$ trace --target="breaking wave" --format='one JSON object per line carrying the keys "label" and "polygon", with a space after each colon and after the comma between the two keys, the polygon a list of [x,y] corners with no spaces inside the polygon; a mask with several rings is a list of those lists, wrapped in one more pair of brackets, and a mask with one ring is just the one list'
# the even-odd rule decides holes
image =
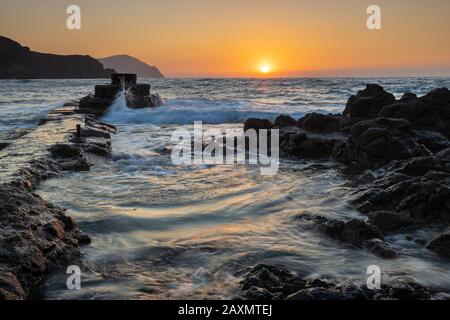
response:
{"label": "breaking wave", "polygon": [[[191,124],[195,121],[201,121],[206,124],[237,123],[243,122],[247,119],[253,117],[274,120],[276,116],[282,113],[289,114],[295,118],[299,118],[306,112],[294,112],[288,109],[292,106],[281,105],[258,104],[254,102],[242,100],[229,100],[225,99],[221,100],[199,99],[177,99],[167,100],[163,106],[155,108],[135,109],[131,109],[126,107],[124,99],[120,97],[113,104],[108,112],[104,117],[104,120],[115,123],[124,124],[156,124],[160,125],[169,124]],[[317,108],[313,110],[317,111]]]}

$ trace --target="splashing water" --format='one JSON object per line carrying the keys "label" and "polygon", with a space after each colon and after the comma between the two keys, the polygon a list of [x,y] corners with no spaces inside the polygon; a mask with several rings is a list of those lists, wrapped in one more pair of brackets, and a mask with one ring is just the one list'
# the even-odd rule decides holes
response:
{"label": "splashing water", "polygon": [[[282,163],[279,174],[274,177],[264,177],[248,166],[176,166],[162,150],[170,143],[171,132],[178,128],[192,129],[193,120],[204,120],[205,129],[242,125],[242,121],[250,117],[274,118],[278,114],[283,113],[298,117],[307,112],[342,112],[348,97],[369,82],[378,82],[398,97],[407,91],[423,94],[436,87],[450,87],[450,78],[397,79],[287,79],[265,80],[233,79],[169,79],[152,81],[153,87],[168,100],[164,107],[151,109],[130,109],[126,107],[127,91],[121,90],[105,119],[118,126],[118,134],[113,137],[113,154],[111,160],[98,165],[90,173],[67,173],[61,178],[48,180],[40,186],[39,194],[54,204],[68,208],[68,212],[94,241],[85,249],[82,290],[67,291],[65,273],[55,274],[43,287],[44,296],[57,299],[134,298],[231,298],[239,282],[236,271],[244,267],[260,263],[280,264],[305,275],[365,281],[367,265],[377,265],[390,277],[409,275],[419,283],[450,288],[449,264],[417,244],[405,233],[386,238],[392,246],[404,250],[399,258],[385,261],[364,250],[356,250],[313,231],[306,220],[296,219],[300,215],[322,215],[331,218],[365,218],[348,205],[354,185],[331,163],[316,168],[310,163]],[[48,90],[48,103],[54,102],[56,93],[61,100],[88,93],[92,89],[93,81],[71,81],[59,86],[57,82],[38,81],[20,84],[27,95],[8,95],[8,105],[2,105],[0,113],[6,119],[18,114],[19,107],[11,108],[15,100],[30,99],[30,92],[45,101],[40,92]],[[422,230],[412,237],[428,240],[436,235],[435,230]],[[9,85],[8,92],[15,92]]]}

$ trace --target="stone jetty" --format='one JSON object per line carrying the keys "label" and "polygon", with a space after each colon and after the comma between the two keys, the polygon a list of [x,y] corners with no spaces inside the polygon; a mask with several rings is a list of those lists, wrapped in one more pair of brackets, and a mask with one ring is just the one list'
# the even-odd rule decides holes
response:
{"label": "stone jetty", "polygon": [[89,171],[92,165],[110,156],[111,150],[111,135],[117,131],[113,126],[98,120],[93,109],[79,108],[79,102],[74,101],[52,111],[41,121],[36,129],[18,133],[14,138],[6,141],[0,149],[0,299],[26,299],[32,297],[33,290],[50,272],[61,269],[63,273],[69,265],[77,264],[81,266],[81,255],[80,246],[90,243],[90,238],[79,230],[72,218],[68,216],[63,208],[59,208],[44,200],[34,192],[40,181],[62,175],[64,171]]}
{"label": "stone jetty", "polygon": [[97,85],[95,88],[95,95],[89,95],[81,99],[80,104],[80,110],[83,112],[88,112],[97,115],[103,115],[109,107],[121,92],[124,94],[127,106],[132,109],[145,108],[151,108],[160,106],[163,102],[158,94],[152,94],[150,91],[151,88],[149,84],[138,84],[136,74],[125,74],[113,73],[111,76],[111,84]]}

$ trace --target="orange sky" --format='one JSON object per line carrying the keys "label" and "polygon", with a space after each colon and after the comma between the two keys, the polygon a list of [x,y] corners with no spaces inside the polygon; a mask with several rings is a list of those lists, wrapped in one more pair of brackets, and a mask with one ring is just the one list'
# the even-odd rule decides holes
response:
{"label": "orange sky", "polygon": [[[271,76],[400,75],[415,73],[427,75],[450,75],[450,1],[446,0],[317,0],[313,1],[295,0],[130,0],[126,1],[108,0],[2,0],[0,16],[0,34],[14,39],[36,51],[66,54],[78,53],[101,57],[117,54],[129,54],[153,65],[157,65],[166,76],[187,77],[207,76],[216,77],[239,76],[260,76],[259,70],[264,63],[271,66]],[[71,4],[80,5],[82,12],[82,31],[70,31],[65,28],[66,7]],[[378,4],[382,10],[382,31],[369,31],[366,27],[366,10],[369,4]]]}

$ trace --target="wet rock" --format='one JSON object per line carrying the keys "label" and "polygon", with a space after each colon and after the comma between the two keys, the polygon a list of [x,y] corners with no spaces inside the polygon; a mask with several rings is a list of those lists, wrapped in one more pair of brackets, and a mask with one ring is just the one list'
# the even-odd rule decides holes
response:
{"label": "wet rock", "polygon": [[408,121],[400,119],[378,118],[359,122],[352,127],[351,134],[348,140],[339,151],[337,155],[338,159],[346,163],[355,165],[359,167],[366,168],[377,167],[388,163],[394,160],[403,160],[415,157],[432,155],[431,151],[418,142],[414,134],[410,129],[410,125]]}
{"label": "wet rock", "polygon": [[5,148],[10,145],[10,143],[4,142],[0,142],[0,150],[1,150]]}
{"label": "wet rock", "polygon": [[88,153],[89,153],[104,157],[110,156],[112,151],[111,146],[105,143],[95,142],[91,142],[93,143],[89,143],[84,146],[84,150]]}
{"label": "wet rock", "polygon": [[83,152],[80,146],[79,146],[75,144],[56,144],[51,146],[49,152],[50,150],[51,155],[56,158],[71,158],[76,157],[78,158],[83,156]]}
{"label": "wet rock", "polygon": [[390,233],[399,231],[403,228],[410,226],[414,224],[413,220],[407,216],[395,212],[385,211],[377,211],[369,213],[369,222],[373,225],[377,227],[381,232],[386,233]]}
{"label": "wet rock", "polygon": [[309,288],[301,291],[306,294],[312,297],[313,300],[324,301],[341,300],[342,296],[341,297],[340,293],[335,290],[333,290],[322,288],[318,287],[320,288]]}
{"label": "wet rock", "polygon": [[369,299],[368,295],[365,292],[365,291],[356,285],[352,284],[340,284],[338,288],[340,291],[342,301],[343,300],[364,300]]}
{"label": "wet rock", "polygon": [[47,223],[44,227],[45,230],[51,235],[58,238],[59,239],[63,239],[64,237],[65,232],[63,226],[59,220],[54,220],[54,221]]}
{"label": "wet rock", "polygon": [[382,178],[377,180],[367,188],[362,191],[355,202],[362,203],[369,201],[380,210],[402,212],[407,215],[417,224],[444,222],[450,221],[450,177],[447,173],[431,172],[427,172],[425,175],[414,177],[407,176],[399,174],[389,174]]}
{"label": "wet rock", "polygon": [[400,161],[394,161],[387,166],[387,171],[391,172],[395,172],[403,174],[410,176],[416,176],[414,177],[422,176],[431,171],[446,171],[446,169],[442,162],[437,157],[416,157],[411,159]]}
{"label": "wet rock", "polygon": [[327,235],[332,238],[343,242],[351,244],[358,247],[362,247],[366,240],[377,238],[383,239],[381,233],[376,227],[372,226],[361,220],[356,219],[352,219],[348,221],[334,220],[329,220],[319,226],[319,230],[323,231]]}
{"label": "wet rock", "polygon": [[402,102],[409,102],[417,99],[418,98],[416,94],[408,92],[403,95],[399,101]]}
{"label": "wet rock", "polygon": [[422,144],[428,148],[428,149],[434,153],[436,153],[442,150],[450,147],[450,143],[448,139],[444,135],[439,132],[430,131],[422,130],[414,130],[414,133],[416,137],[418,143]]}
{"label": "wet rock", "polygon": [[90,165],[85,158],[82,158],[78,159],[74,159],[66,160],[62,162],[60,162],[61,170],[66,171],[73,171],[77,172],[90,171]]}
{"label": "wet rock", "polygon": [[441,256],[445,258],[450,259],[450,233],[446,233],[442,235],[431,241],[427,247],[430,250],[435,252]]}
{"label": "wet rock", "polygon": [[274,122],[274,125],[278,127],[293,127],[297,126],[297,121],[293,118],[287,115],[281,115],[277,117]]}
{"label": "wet rock", "polygon": [[311,113],[306,115],[302,118],[298,120],[298,126],[303,129],[310,132],[321,133],[330,133],[334,132],[339,131],[341,127],[349,124],[350,123],[349,119],[341,116],[326,114],[315,113]]}
{"label": "wet rock", "polygon": [[[402,277],[394,279],[391,283],[382,285],[381,289],[377,290],[370,290],[364,285],[358,285],[347,280],[341,282],[324,280],[319,278],[315,278],[307,280],[300,276],[290,272],[280,267],[275,267],[283,269],[283,273],[289,274],[289,278],[281,282],[281,286],[278,282],[272,287],[268,281],[264,287],[251,286],[246,289],[239,288],[240,296],[246,299],[261,300],[286,299],[287,300],[325,300],[329,301],[338,300],[383,300],[392,299],[405,300],[432,299],[436,296],[445,296],[447,292],[437,289],[430,290],[426,288],[410,279]],[[255,271],[246,269],[246,271],[242,271],[244,279],[241,284],[246,284],[249,278],[255,277]],[[287,289],[289,282],[297,281],[299,286]],[[264,265],[264,269],[271,270],[272,267],[268,265]]]}
{"label": "wet rock", "polygon": [[415,300],[430,299],[431,297],[430,291],[426,288],[418,284],[407,279],[398,279],[400,280],[395,280],[390,284],[390,288],[388,289],[388,293],[389,297],[400,300]]}
{"label": "wet rock", "polygon": [[314,159],[327,158],[331,156],[333,151],[334,144],[335,140],[329,140],[319,137],[311,137],[307,135],[301,133],[297,134],[290,135],[287,141],[281,141],[280,149],[289,157],[293,158],[308,159]]}
{"label": "wet rock", "polygon": [[91,127],[86,127],[81,130],[82,137],[98,137],[108,139],[112,138],[110,133],[109,130],[104,130],[98,127],[97,128]]}
{"label": "wet rock", "polygon": [[343,113],[343,115],[353,118],[373,118],[377,117],[382,108],[395,102],[395,97],[391,94],[385,91],[381,86],[374,84],[368,84],[364,90],[358,92],[357,96],[351,96],[347,103],[346,107]]}
{"label": "wet rock", "polygon": [[0,266],[0,300],[22,300],[26,298],[26,294],[23,289],[20,283],[14,274],[6,269]]}
{"label": "wet rock", "polygon": [[357,207],[357,210],[362,213],[368,214],[369,213],[377,210],[377,208],[369,201],[367,201]]}
{"label": "wet rock", "polygon": [[314,297],[310,293],[305,290],[301,290],[297,292],[290,295],[286,298],[286,300],[290,300],[305,301],[310,301],[314,300]]}
{"label": "wet rock", "polygon": [[245,296],[245,298],[249,300],[271,300],[275,297],[274,296],[269,290],[263,288],[257,287],[251,287],[246,291]]}
{"label": "wet rock", "polygon": [[105,114],[112,102],[112,100],[98,97],[89,95],[80,100],[79,104],[79,108],[77,111],[78,113],[87,114],[92,114],[97,116],[101,116]]}
{"label": "wet rock", "polygon": [[424,97],[407,99],[403,99],[400,101],[384,107],[380,112],[380,116],[407,119],[415,129],[433,131],[439,132],[450,138],[450,91],[445,88],[433,90]]}
{"label": "wet rock", "polygon": [[250,129],[253,129],[257,131],[261,129],[265,129],[267,130],[272,129],[273,125],[269,120],[265,119],[249,118],[251,119],[247,119],[244,125],[244,131],[246,131]]}
{"label": "wet rock", "polygon": [[367,240],[364,244],[367,249],[376,255],[382,258],[390,259],[395,257],[397,256],[397,252],[387,243],[379,239],[370,239],[372,240]]}
{"label": "wet rock", "polygon": [[77,240],[80,245],[86,245],[90,244],[92,240],[91,239],[89,236],[79,231],[78,231],[75,236]]}

